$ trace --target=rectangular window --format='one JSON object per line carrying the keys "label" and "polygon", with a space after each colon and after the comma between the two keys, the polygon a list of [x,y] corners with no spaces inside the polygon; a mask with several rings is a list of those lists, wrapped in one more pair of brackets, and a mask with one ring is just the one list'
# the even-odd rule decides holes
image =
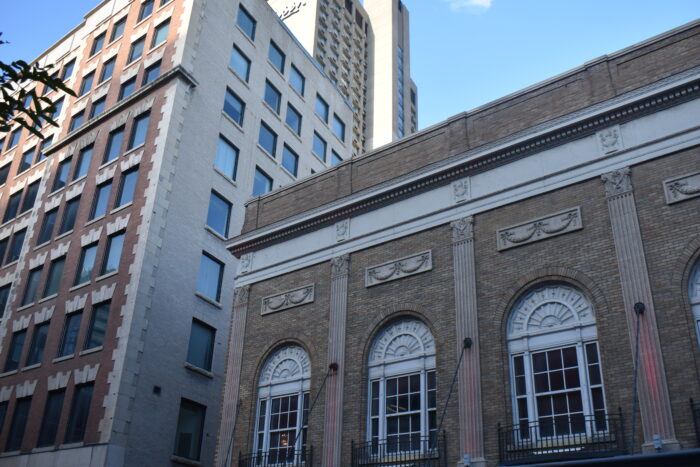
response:
{"label": "rectangular window", "polygon": [[193,318],[187,354],[187,362],[200,368],[211,371],[212,365],[212,360],[214,345],[215,329]]}
{"label": "rectangular window", "polygon": [[300,95],[304,96],[305,84],[305,78],[297,68],[292,64],[290,75],[289,82],[293,89],[297,91]]}
{"label": "rectangular window", "polygon": [[32,366],[30,365],[41,364],[48,334],[49,326],[49,322],[46,322],[39,325],[35,326],[26,363],[26,366]]}
{"label": "rectangular window", "polygon": [[271,41],[268,52],[268,58],[274,66],[280,73],[284,73],[285,55],[281,50],[275,43]]}
{"label": "rectangular window", "polygon": [[250,59],[237,47],[233,46],[230,59],[230,66],[243,80],[247,82],[249,78],[251,63]]}
{"label": "rectangular window", "polygon": [[168,20],[155,27],[152,41],[151,48],[155,47],[166,41],[168,34],[169,30],[170,20]]}
{"label": "rectangular window", "polygon": [[138,167],[135,167],[126,172],[123,173],[121,179],[115,207],[122,206],[133,201],[133,197],[135,189],[138,173]]}
{"label": "rectangular window", "polygon": [[110,302],[103,302],[93,307],[90,324],[89,323],[88,333],[85,342],[84,349],[90,349],[102,346],[104,341],[110,305]]}
{"label": "rectangular window", "polygon": [[73,131],[82,125],[84,116],[84,111],[81,111],[76,114],[72,116],[69,126],[69,131]]}
{"label": "rectangular window", "polygon": [[44,288],[43,297],[48,297],[57,294],[62,276],[64,268],[65,262],[65,257],[54,259],[51,263],[47,280]]}
{"label": "rectangular window", "polygon": [[6,182],[9,175],[10,170],[11,166],[11,163],[10,163],[0,167],[0,185],[4,185]]}
{"label": "rectangular window", "polygon": [[275,112],[279,114],[280,110],[281,102],[281,93],[268,81],[266,81],[264,96],[264,100]]}
{"label": "rectangular window", "polygon": [[99,99],[95,101],[94,101],[91,107],[89,118],[91,119],[99,115],[104,111],[106,102],[106,97],[103,97]]}
{"label": "rectangular window", "polygon": [[296,177],[297,176],[299,156],[290,148],[285,144],[283,148],[283,152],[282,163],[283,167],[289,172]]}
{"label": "rectangular window", "polygon": [[256,20],[240,5],[237,16],[237,24],[245,33],[251,40],[254,40],[256,28]]}
{"label": "rectangular window", "polygon": [[14,233],[12,239],[10,246],[10,250],[8,256],[6,260],[6,264],[13,262],[19,259],[26,234],[26,229],[24,229]]}
{"label": "rectangular window", "polygon": [[227,89],[223,110],[229,116],[237,123],[241,126],[243,125],[243,121],[245,109],[245,103],[235,94],[230,90]]}
{"label": "rectangular window", "polygon": [[328,122],[329,114],[329,106],[326,102],[321,96],[317,94],[316,99],[315,113],[325,122]]}
{"label": "rectangular window", "polygon": [[191,401],[185,399],[181,399],[177,428],[174,452],[176,456],[199,461],[200,454],[206,407]]}
{"label": "rectangular window", "polygon": [[110,38],[110,42],[112,42],[119,38],[123,35],[125,28],[126,21],[126,17],[124,17],[119,20],[115,22],[112,31]]}
{"label": "rectangular window", "polygon": [[52,120],[55,121],[58,119],[61,113],[62,107],[64,101],[62,97],[60,100],[54,101],[54,107],[55,109],[51,117]]}
{"label": "rectangular window", "polygon": [[51,240],[57,217],[58,208],[53,209],[53,210],[46,212],[42,223],[38,239],[38,244],[40,245],[45,243]]}
{"label": "rectangular window", "polygon": [[105,154],[103,159],[103,163],[108,162],[117,158],[120,154],[121,147],[125,129],[123,126],[114,130],[109,134]]}
{"label": "rectangular window", "polygon": [[131,44],[130,50],[127,63],[131,63],[140,58],[143,52],[145,40],[145,35],[139,39]]}
{"label": "rectangular window", "polygon": [[94,77],[94,72],[92,72],[87,75],[83,77],[79,91],[78,96],[82,96],[89,92],[92,86],[92,84]]}
{"label": "rectangular window", "polygon": [[29,273],[22,300],[21,306],[25,306],[34,302],[35,301],[39,283],[41,278],[42,270],[42,266],[31,270]]}
{"label": "rectangular window", "polygon": [[40,144],[39,149],[36,160],[36,162],[40,162],[44,160],[47,156],[45,154],[46,149],[51,146],[51,145],[53,141],[53,136],[49,136]]}
{"label": "rectangular window", "polygon": [[68,315],[66,318],[62,334],[61,343],[59,347],[58,357],[61,357],[74,354],[76,346],[82,315],[82,311]]}
{"label": "rectangular window", "polygon": [[217,302],[220,300],[221,283],[222,281],[224,265],[222,263],[206,253],[203,252],[201,258],[197,290],[205,296]]}
{"label": "rectangular window", "polygon": [[94,55],[98,52],[102,50],[104,44],[106,33],[102,33],[93,39],[93,41],[91,49],[90,56]]}
{"label": "rectangular window", "polygon": [[68,180],[69,175],[71,166],[71,159],[69,158],[59,163],[56,177],[51,191],[55,191],[65,186]]}
{"label": "rectangular window", "polygon": [[36,148],[32,148],[24,153],[22,156],[18,170],[18,174],[23,172],[27,170],[31,167],[33,161]]}
{"label": "rectangular window", "polygon": [[287,124],[296,134],[300,135],[301,131],[302,115],[290,104],[288,104],[286,116],[285,120]]}
{"label": "rectangular window", "polygon": [[116,59],[116,57],[114,57],[104,62],[101,72],[99,82],[101,83],[112,77]]}
{"label": "rectangular window", "polygon": [[90,165],[93,153],[93,146],[89,146],[82,149],[79,154],[76,167],[73,176],[73,180],[76,180],[87,175],[88,170]]}
{"label": "rectangular window", "polygon": [[143,81],[142,85],[145,85],[155,80],[160,74],[161,61],[160,60],[147,68],[144,73]]}
{"label": "rectangular window", "polygon": [[264,122],[261,122],[259,134],[259,139],[258,143],[265,151],[274,157],[276,152],[277,134],[272,131]]}
{"label": "rectangular window", "polygon": [[4,257],[7,250],[7,247],[9,243],[9,238],[5,238],[5,239],[0,240],[0,263]]}
{"label": "rectangular window", "polygon": [[110,181],[98,186],[96,190],[96,195],[94,199],[93,204],[90,215],[90,220],[106,215],[108,205],[109,197],[111,192],[112,184],[111,179]]}
{"label": "rectangular window", "polygon": [[103,275],[118,271],[125,237],[125,232],[120,232],[122,233],[115,234],[109,237],[103,262],[100,274]]}
{"label": "rectangular window", "polygon": [[9,141],[8,150],[13,147],[14,147],[19,143],[21,132],[21,128],[17,128],[17,129],[13,131],[10,135]]}
{"label": "rectangular window", "polygon": [[150,112],[145,112],[147,113],[142,114],[135,118],[131,131],[130,139],[129,141],[128,150],[134,149],[134,148],[145,144],[147,133],[150,117]]}
{"label": "rectangular window", "polygon": [[26,397],[24,398],[18,399],[17,398],[5,448],[5,452],[20,451],[28,419],[31,403],[31,397]]}
{"label": "rectangular window", "polygon": [[218,140],[216,157],[215,162],[215,167],[228,177],[235,181],[237,168],[237,161],[239,152],[238,149],[222,136],[220,135]]}
{"label": "rectangular window", "polygon": [[64,209],[61,224],[59,230],[59,235],[63,234],[72,230],[73,230],[77,216],[80,201],[80,197],[76,197],[67,202]]}
{"label": "rectangular window", "polygon": [[269,176],[261,169],[257,166],[256,168],[254,176],[253,191],[252,195],[253,197],[262,195],[272,190],[273,183],[273,179]]}
{"label": "rectangular window", "polygon": [[121,84],[119,92],[118,100],[122,100],[130,95],[134,92],[136,84],[136,77],[134,77]]}
{"label": "rectangular window", "polygon": [[345,123],[335,114],[334,114],[332,126],[332,129],[334,133],[341,141],[345,141]]}
{"label": "rectangular window", "polygon": [[331,166],[334,166],[342,162],[342,158],[334,151],[332,149],[331,154]]}
{"label": "rectangular window", "polygon": [[48,392],[47,402],[45,407],[38,439],[37,447],[44,447],[53,445],[55,442],[61,414],[65,395],[65,388]]}
{"label": "rectangular window", "polygon": [[226,200],[215,192],[211,191],[210,200],[207,217],[207,225],[226,238],[228,235],[228,230],[232,206],[231,203]]}
{"label": "rectangular window", "polygon": [[89,245],[82,248],[81,254],[74,282],[74,286],[91,281],[97,250],[97,243],[94,244]]}
{"label": "rectangular window", "polygon": [[4,372],[6,372],[18,369],[27,331],[26,329],[13,333],[5,364]]}
{"label": "rectangular window", "polygon": [[72,75],[74,70],[75,62],[75,58],[68,63],[64,66],[61,79],[64,81],[68,80]]}
{"label": "rectangular window", "polygon": [[315,154],[325,162],[326,158],[327,144],[325,140],[318,135],[318,133],[314,132],[314,136],[312,149],[314,154]]}
{"label": "rectangular window", "polygon": [[92,396],[94,383],[80,385],[75,387],[66,433],[64,443],[74,443],[83,441],[88,419]]}
{"label": "rectangular window", "polygon": [[154,0],[146,0],[141,4],[138,17],[138,22],[139,22],[148,17],[152,14],[154,5]]}
{"label": "rectangular window", "polygon": [[[11,287],[11,284],[7,284],[7,285],[0,287],[0,319],[4,314],[4,313],[7,303]],[[1,422],[0,424],[0,428],[2,426]]]}
{"label": "rectangular window", "polygon": [[23,213],[33,208],[35,203],[39,188],[40,180],[31,184],[26,188],[24,197],[21,208],[20,213]]}

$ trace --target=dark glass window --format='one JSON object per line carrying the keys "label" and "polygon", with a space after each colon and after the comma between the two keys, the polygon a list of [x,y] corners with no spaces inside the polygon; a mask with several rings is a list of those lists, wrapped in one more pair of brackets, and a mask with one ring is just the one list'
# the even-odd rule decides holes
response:
{"label": "dark glass window", "polygon": [[236,180],[237,160],[239,152],[238,149],[222,136],[220,136],[218,142],[215,163],[215,167],[231,179]]}
{"label": "dark glass window", "polygon": [[271,42],[269,47],[268,54],[268,58],[278,71],[284,74],[285,55],[279,47],[273,42]]}
{"label": "dark glass window", "polygon": [[[7,284],[7,285],[0,287],[0,319],[4,314],[4,313],[7,303],[11,287],[11,284]],[[0,427],[2,427],[2,425],[0,422]]]}
{"label": "dark glass window", "polygon": [[94,77],[94,72],[92,72],[87,75],[83,77],[79,91],[78,95],[80,96],[84,95],[88,92],[90,91]]}
{"label": "dark glass window", "polygon": [[331,166],[334,166],[341,162],[342,162],[342,158],[334,151],[331,151]]}
{"label": "dark glass window", "polygon": [[64,66],[61,80],[65,81],[69,79],[72,76],[75,64],[75,60],[72,60]]}
{"label": "dark glass window", "polygon": [[300,95],[304,96],[305,86],[305,78],[297,68],[292,64],[290,74],[289,83],[291,84],[292,88],[296,90]]}
{"label": "dark glass window", "polygon": [[207,407],[182,398],[180,406],[174,452],[176,456],[199,461],[206,408]]}
{"label": "dark glass window", "polygon": [[32,165],[36,149],[37,148],[32,148],[25,152],[20,160],[20,164],[18,169],[18,173],[21,173],[29,169]]}
{"label": "dark glass window", "polygon": [[254,40],[256,28],[256,22],[254,18],[240,5],[237,16],[237,24],[246,34],[251,40]]}
{"label": "dark glass window", "polygon": [[21,132],[21,128],[17,128],[17,129],[13,131],[10,135],[8,148],[6,149],[9,149],[15,146],[19,143]]}
{"label": "dark glass window", "polygon": [[106,102],[106,97],[103,97],[93,102],[91,107],[90,114],[89,118],[91,119],[99,115],[104,111]]}
{"label": "dark glass window", "polygon": [[102,275],[118,271],[125,237],[125,232],[120,233],[116,234],[109,237],[106,249],[105,258],[104,258],[100,274]]}
{"label": "dark glass window", "polygon": [[90,349],[102,346],[104,341],[110,305],[110,302],[105,302],[94,306],[93,309],[84,348],[86,349]]}
{"label": "dark glass window", "polygon": [[211,192],[210,201],[208,209],[207,221],[207,225],[220,234],[225,237],[227,237],[232,205],[230,203],[215,192]]}
{"label": "dark glass window", "polygon": [[125,29],[126,17],[125,17],[123,18],[122,18],[116,22],[114,24],[110,38],[110,42],[111,42],[119,38],[123,35]]}
{"label": "dark glass window", "polygon": [[128,149],[130,150],[134,148],[144,144],[146,139],[147,133],[150,117],[150,111],[135,117],[131,132]]}
{"label": "dark glass window", "polygon": [[122,100],[130,95],[134,92],[136,84],[136,77],[134,77],[121,84],[119,92],[118,100]]}
{"label": "dark glass window", "polygon": [[103,160],[103,164],[116,158],[120,155],[121,147],[125,129],[123,126],[112,131],[109,135],[105,153]]}
{"label": "dark glass window", "polygon": [[146,69],[144,73],[143,81],[143,85],[147,84],[151,82],[157,78],[160,74],[161,61],[157,61],[157,62],[153,64]]}
{"label": "dark glass window", "polygon": [[193,320],[192,324],[187,356],[187,362],[211,372],[215,333],[215,329],[197,320]]}
{"label": "dark glass window", "polygon": [[38,195],[39,186],[40,182],[38,181],[31,184],[26,188],[24,197],[21,209],[21,214],[33,208],[36,201],[37,193]]}
{"label": "dark glass window", "polygon": [[27,358],[26,365],[27,366],[38,364],[42,362],[43,354],[46,344],[49,327],[49,323],[47,322],[35,326],[29,351]]}
{"label": "dark glass window", "polygon": [[152,48],[166,41],[168,35],[170,23],[169,19],[155,27],[151,46]]}
{"label": "dark glass window", "polygon": [[92,45],[90,54],[91,56],[98,52],[102,50],[104,44],[106,33],[103,33],[94,38]]}
{"label": "dark glass window", "polygon": [[262,195],[272,190],[273,181],[271,177],[269,176],[263,171],[259,168],[257,166],[254,176],[253,192],[252,195],[253,197]]}
{"label": "dark glass window", "polygon": [[65,389],[59,389],[61,390],[49,391],[47,400],[42,419],[42,423],[37,444],[38,447],[52,446],[55,442],[58,428],[64,400],[65,394]]}
{"label": "dark glass window", "polygon": [[329,114],[329,107],[327,103],[321,96],[317,95],[316,100],[315,112],[324,122],[328,122]]}
{"label": "dark glass window", "polygon": [[44,288],[43,297],[47,297],[56,294],[58,291],[64,268],[65,262],[65,257],[54,259],[51,263],[47,280]]}
{"label": "dark glass window", "polygon": [[154,0],[147,0],[142,3],[139,11],[138,20],[139,22],[148,17],[152,14],[154,5]]}
{"label": "dark glass window", "polygon": [[105,62],[104,63],[101,72],[99,82],[101,83],[112,77],[115,65],[116,57],[114,57]]}
{"label": "dark glass window", "polygon": [[224,264],[203,252],[201,258],[198,285],[197,290],[205,296],[213,300],[218,302],[220,298],[221,284]]}
{"label": "dark glass window", "polygon": [[36,295],[41,277],[42,271],[42,267],[37,267],[39,268],[32,269],[29,273],[27,282],[22,299],[21,306],[24,306],[34,302],[36,298]]}
{"label": "dark glass window", "polygon": [[69,175],[71,166],[71,159],[66,159],[59,163],[56,177],[51,191],[55,191],[65,186],[68,180]]}
{"label": "dark glass window", "polygon": [[280,113],[281,101],[281,93],[268,81],[266,81],[264,96],[264,100],[276,113]]}
{"label": "dark glass window", "polygon": [[66,318],[59,348],[58,357],[70,355],[74,353],[75,351],[82,315],[82,311],[68,315]]}
{"label": "dark glass window", "polygon": [[73,180],[86,176],[90,165],[93,153],[93,146],[89,146],[82,149],[79,154],[77,164],[75,171],[73,175]]}
{"label": "dark glass window", "polygon": [[9,243],[9,238],[5,238],[5,239],[0,240],[0,264],[1,262],[4,257],[7,250],[7,247]]}
{"label": "dark glass window", "polygon": [[91,220],[105,215],[107,211],[108,203],[110,194],[111,192],[112,184],[111,180],[97,187],[96,191],[96,195],[94,199],[90,217]]}
{"label": "dark glass window", "polygon": [[11,423],[5,449],[6,452],[19,451],[21,447],[27,422],[31,404],[31,397],[24,397],[26,398],[17,399],[14,412]]}
{"label": "dark glass window", "polygon": [[72,116],[69,127],[69,131],[72,131],[76,129],[82,125],[84,117],[84,111],[82,111]]}
{"label": "dark glass window", "polygon": [[46,159],[45,150],[49,147],[50,147],[53,141],[53,137],[49,136],[40,144],[38,153],[36,161],[39,162],[45,159]]}
{"label": "dark glass window", "polygon": [[289,172],[296,177],[297,176],[299,156],[290,148],[285,144],[283,148],[283,152],[282,163],[283,167]]}
{"label": "dark glass window", "polygon": [[89,245],[82,248],[80,259],[76,273],[74,285],[82,284],[90,281],[91,280],[95,262],[98,244]]}
{"label": "dark glass window", "polygon": [[263,122],[261,122],[259,134],[259,139],[258,143],[265,151],[274,157],[276,151],[277,135]]}
{"label": "dark glass window", "polygon": [[0,185],[4,185],[6,183],[10,170],[11,166],[11,162],[10,164],[6,164],[5,166],[0,167]]}
{"label": "dark glass window", "polygon": [[233,46],[230,59],[230,67],[242,78],[247,82],[249,78],[251,63],[250,59],[237,47]]}
{"label": "dark glass window", "polygon": [[76,197],[67,202],[64,209],[61,223],[58,234],[60,235],[67,232],[72,230],[74,227],[76,219],[80,201],[80,197]]}
{"label": "dark glass window", "polygon": [[245,103],[236,95],[231,91],[227,90],[223,109],[225,113],[233,119],[237,123],[242,126],[243,125],[243,121],[245,109]]}
{"label": "dark glass window", "polygon": [[93,383],[80,385],[75,387],[70,413],[64,443],[73,443],[83,441],[88,418],[93,390]]}
{"label": "dark glass window", "polygon": [[54,101],[54,106],[55,110],[50,118],[55,121],[59,118],[62,108],[63,102],[64,102],[63,98]]}
{"label": "dark glass window", "polygon": [[132,202],[138,174],[138,166],[122,174],[117,200],[115,207],[118,207],[128,203]]}
{"label": "dark glass window", "polygon": [[58,207],[45,214],[40,231],[38,239],[38,244],[42,244],[47,242],[51,240],[57,217]]}
{"label": "dark glass window", "polygon": [[290,104],[288,104],[286,116],[285,120],[287,124],[296,134],[300,135],[301,131],[302,115]]}
{"label": "dark glass window", "polygon": [[145,36],[132,43],[130,50],[128,58],[128,63],[131,63],[141,57],[143,52],[145,40]]}
{"label": "dark glass window", "polygon": [[335,114],[334,114],[332,126],[332,129],[334,133],[341,141],[345,141],[345,123]]}
{"label": "dark glass window", "polygon": [[6,372],[15,370],[19,367],[19,363],[27,333],[26,329],[21,331],[15,332],[12,336],[12,338],[7,356],[4,371]]}
{"label": "dark glass window", "polygon": [[315,131],[314,133],[313,145],[312,147],[313,153],[317,155],[321,160],[325,161],[326,159],[327,144],[325,140],[319,136]]}
{"label": "dark glass window", "polygon": [[19,259],[23,244],[26,234],[26,229],[24,229],[14,233],[12,239],[9,253],[7,258],[6,263],[10,263]]}

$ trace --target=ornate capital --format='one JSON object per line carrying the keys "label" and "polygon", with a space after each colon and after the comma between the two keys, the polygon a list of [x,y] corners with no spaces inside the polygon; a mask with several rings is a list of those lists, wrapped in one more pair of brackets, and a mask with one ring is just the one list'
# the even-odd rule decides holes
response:
{"label": "ornate capital", "polygon": [[235,288],[234,293],[234,306],[245,306],[248,302],[250,289],[250,285],[246,285],[244,286]]}
{"label": "ornate capital", "polygon": [[350,259],[348,254],[347,254],[331,258],[331,278],[343,275],[347,275],[349,271],[349,261]]}
{"label": "ornate capital", "polygon": [[606,198],[622,194],[633,190],[631,180],[630,171],[630,167],[627,167],[603,174],[601,177],[605,185]]}
{"label": "ornate capital", "polygon": [[473,222],[474,224],[473,216],[469,216],[457,220],[450,223],[452,231],[453,242],[456,242],[473,239],[474,235],[473,228]]}

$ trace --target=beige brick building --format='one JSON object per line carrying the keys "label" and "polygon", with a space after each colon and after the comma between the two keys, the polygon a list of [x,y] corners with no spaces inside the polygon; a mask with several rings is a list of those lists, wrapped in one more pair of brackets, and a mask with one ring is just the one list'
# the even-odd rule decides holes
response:
{"label": "beige brick building", "polygon": [[231,465],[416,466],[511,465],[581,460],[612,465],[617,458],[631,465],[698,465],[698,410],[689,401],[700,400],[698,320],[700,312],[700,22],[696,21],[465,113],[312,178],[247,202],[243,233],[229,242],[229,249],[244,265],[236,281],[217,465]]}

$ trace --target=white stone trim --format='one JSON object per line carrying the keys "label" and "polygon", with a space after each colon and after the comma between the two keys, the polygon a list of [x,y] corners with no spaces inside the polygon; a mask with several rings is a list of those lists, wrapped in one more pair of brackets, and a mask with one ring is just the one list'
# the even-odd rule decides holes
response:
{"label": "white stone trim", "polygon": [[40,324],[48,321],[51,319],[55,309],[55,305],[44,307],[41,311],[34,312],[34,324]]}
{"label": "white stone trim", "polygon": [[33,380],[27,380],[21,383],[16,385],[16,398],[21,398],[28,397],[33,395],[38,381],[37,379]]}
{"label": "white stone trim", "polygon": [[50,257],[51,261],[66,255],[70,246],[71,242],[70,240],[66,242],[58,244],[50,250]]}
{"label": "white stone trim", "polygon": [[48,380],[47,387],[48,391],[60,389],[67,387],[68,382],[71,374],[71,370],[64,372],[58,372],[52,376],[48,376]]}
{"label": "white stone trim", "polygon": [[91,291],[92,299],[92,303],[93,305],[110,300],[111,300],[116,287],[116,283],[114,283],[109,286],[104,285],[97,290]]}
{"label": "white stone trim", "polygon": [[29,269],[32,270],[45,263],[48,255],[48,252],[44,252],[39,254],[34,257],[29,259]]}
{"label": "white stone trim", "polygon": [[25,315],[27,316],[22,316],[12,321],[12,331],[13,333],[21,331],[27,329],[31,321],[32,315]]}
{"label": "white stone trim", "polygon": [[432,251],[428,250],[422,252],[366,268],[365,271],[365,287],[370,287],[376,285],[432,270]]}
{"label": "white stone trim", "polygon": [[122,230],[126,230],[131,214],[127,214],[126,216],[121,217],[117,217],[113,222],[107,223],[106,229],[107,231],[107,235],[111,235]]}
{"label": "white stone trim", "polygon": [[81,247],[85,247],[99,241],[102,231],[102,226],[91,230],[86,234],[81,236]]}
{"label": "white stone trim", "polygon": [[68,314],[78,311],[83,310],[85,306],[88,296],[87,292],[82,295],[77,295],[70,299],[65,302],[65,313]]}
{"label": "white stone trim", "polygon": [[580,207],[576,207],[536,219],[497,230],[496,235],[497,245],[497,249],[501,251],[560,235],[577,230],[581,230],[583,226]]}
{"label": "white stone trim", "polygon": [[5,402],[9,400],[10,399],[15,386],[3,386],[1,387],[0,388],[0,402]]}
{"label": "white stone trim", "polygon": [[71,186],[66,190],[65,195],[66,201],[69,201],[73,199],[82,194],[85,186],[85,181],[83,181],[76,183]]}
{"label": "white stone trim", "polygon": [[95,381],[100,365],[99,363],[92,366],[86,365],[81,369],[73,369],[74,383],[76,385],[85,383]]}
{"label": "white stone trim", "polygon": [[688,199],[700,196],[700,172],[694,172],[663,181],[664,192],[666,197],[667,204],[673,204]]}
{"label": "white stone trim", "polygon": [[268,314],[285,310],[313,302],[315,293],[315,284],[310,284],[305,286],[287,291],[282,293],[269,296],[262,299],[261,304],[261,315]]}

